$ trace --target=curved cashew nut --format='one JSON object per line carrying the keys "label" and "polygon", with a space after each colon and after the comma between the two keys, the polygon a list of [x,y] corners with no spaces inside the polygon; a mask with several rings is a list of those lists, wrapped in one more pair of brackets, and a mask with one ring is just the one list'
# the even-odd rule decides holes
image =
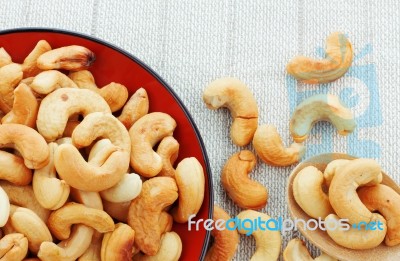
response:
{"label": "curved cashew nut", "polygon": [[37,67],[42,70],[61,69],[76,71],[86,69],[92,65],[96,58],[95,54],[91,51],[83,46],[71,45],[51,50],[44,53],[37,58]]}
{"label": "curved cashew nut", "polygon": [[308,166],[300,171],[296,176],[293,182],[293,194],[295,199],[297,203],[303,210],[308,215],[313,218],[319,219],[317,218],[325,219],[326,216],[334,212],[330,203],[328,195],[323,191],[322,186],[324,182],[324,178],[322,172],[313,166]]}
{"label": "curved cashew nut", "polygon": [[174,232],[167,232],[162,236],[161,241],[161,245],[160,249],[156,255],[152,256],[143,255],[142,253],[139,253],[133,257],[133,261],[178,261],[181,255],[182,249],[182,242],[178,234]]}
{"label": "curved cashew nut", "polygon": [[28,252],[28,240],[23,234],[19,233],[12,233],[14,234],[9,234],[0,239],[0,258],[1,260],[20,261],[24,259]]}
{"label": "curved cashew nut", "polygon": [[125,174],[119,182],[111,188],[104,190],[100,192],[101,197],[110,202],[116,202],[114,203],[130,201],[135,198],[140,194],[142,187],[142,181],[139,175],[134,173],[129,174]]}
{"label": "curved cashew nut", "polygon": [[34,48],[24,60],[22,64],[22,66],[23,74],[24,78],[35,76],[42,71],[42,70],[37,67],[37,60],[39,56],[52,49],[50,45],[47,41],[43,40],[38,41],[38,42]]}
{"label": "curved cashew nut", "polygon": [[[205,261],[231,260],[232,260],[236,252],[239,241],[239,235],[236,229],[232,230],[224,229],[226,230],[219,230],[214,228],[211,233],[214,239],[214,243],[209,249],[205,257]],[[225,220],[225,222],[231,218],[229,214],[224,211],[223,209],[216,205],[214,205],[213,218],[215,226],[219,225],[219,220]]]}
{"label": "curved cashew nut", "polygon": [[48,164],[44,167],[40,169],[35,170],[32,182],[33,191],[37,200],[44,208],[54,210],[59,208],[63,206],[67,200],[69,196],[70,192],[70,188],[68,184],[63,180],[58,179],[56,173],[54,162],[54,154],[58,146],[57,143],[52,142],[48,144],[50,155],[50,159]]}
{"label": "curved cashew nut", "polygon": [[155,177],[148,180],[143,183],[141,194],[133,200],[130,206],[128,216],[128,224],[135,230],[135,243],[142,252],[148,255],[154,255],[159,251],[161,243],[161,236],[163,232],[159,224],[160,220],[160,216],[164,209],[174,203],[178,196],[178,189],[174,179],[167,177]]}
{"label": "curved cashew nut", "polygon": [[275,166],[287,166],[295,163],[299,161],[303,155],[305,151],[305,149],[303,145],[297,143],[293,143],[289,148],[285,148],[280,136],[277,130],[274,126],[270,125],[260,125],[257,129],[254,135],[253,140],[253,145],[256,152],[259,157],[266,163]]}
{"label": "curved cashew nut", "polygon": [[48,141],[53,141],[62,136],[69,117],[74,114],[82,114],[86,117],[89,113],[96,112],[111,112],[109,106],[100,95],[96,94],[89,90],[70,88],[62,88],[54,91],[46,96],[42,101],[39,110],[37,120],[37,127],[40,134]]}
{"label": "curved cashew nut", "polygon": [[104,209],[111,217],[121,222],[126,223],[127,223],[127,219],[129,211],[129,206],[130,208],[131,201],[121,202],[117,203],[108,201],[103,199],[103,203]]}
{"label": "curved cashew nut", "polygon": [[174,130],[176,126],[176,122],[169,114],[158,112],[154,112],[145,115],[133,124],[129,131],[132,146],[131,155],[131,165],[137,173],[145,177],[154,177],[160,172],[163,166],[162,159],[153,149],[154,145],[167,136],[172,136]]}
{"label": "curved cashew nut", "polygon": [[331,82],[343,76],[351,65],[353,57],[353,52],[352,45],[344,34],[339,32],[334,32],[327,37],[326,44],[326,55],[325,59],[319,60],[315,60],[307,57],[301,56],[296,57],[289,62],[286,68],[288,73],[295,77],[296,79],[304,81],[306,83],[314,84]]}
{"label": "curved cashew nut", "polygon": [[30,86],[36,93],[47,95],[57,89],[62,88],[78,88],[78,86],[66,75],[56,70],[51,70],[47,71],[44,71],[35,76]]}
{"label": "curved cashew nut", "polygon": [[135,234],[135,232],[130,226],[123,223],[117,223],[114,231],[106,233],[103,239],[101,249],[101,261],[118,261],[131,260]]}
{"label": "curved cashew nut", "polygon": [[395,191],[391,188],[385,185],[379,184],[378,185],[367,187],[361,187],[357,192],[360,199],[363,204],[371,211],[376,211],[380,212],[386,220],[387,224],[387,233],[385,239],[385,244],[389,246],[394,246],[400,243],[400,195]]}
{"label": "curved cashew nut", "polygon": [[[23,125],[10,123],[11,124],[0,125],[0,147],[8,147],[15,148],[21,154],[24,159],[25,166],[31,169],[36,169],[44,167],[48,163],[49,159],[49,150],[46,142],[40,134],[33,129]],[[34,151],[36,153],[31,153]]]}
{"label": "curved cashew nut", "polygon": [[227,192],[229,197],[241,208],[254,209],[258,209],[263,208],[267,204],[268,196],[268,191],[261,183],[251,180],[248,176],[255,166],[256,162],[256,158],[253,153],[247,150],[244,150],[231,156],[226,163],[222,171],[221,180],[222,185]]}
{"label": "curved cashew nut", "polygon": [[[3,227],[7,222],[9,218],[10,208],[10,202],[7,193],[3,190],[1,186],[0,187],[0,210],[1,208],[0,217],[0,227]],[[1,257],[3,255],[0,255],[0,259]]]}
{"label": "curved cashew nut", "polygon": [[101,261],[101,249],[103,237],[104,234],[95,231],[92,238],[91,243],[87,250],[85,251],[83,255],[78,258],[77,261]]}
{"label": "curved cashew nut", "polygon": [[326,217],[325,221],[328,235],[339,245],[350,249],[361,250],[366,249],[370,249],[378,246],[384,240],[387,230],[386,220],[382,216],[378,214],[372,214],[371,221],[374,222],[380,222],[382,230],[378,229],[373,230],[369,229],[368,230],[353,228],[349,225],[350,226],[349,230],[344,230],[339,228],[333,229],[329,229],[329,223],[340,224],[340,219],[336,214],[331,214]]}
{"label": "curved cashew nut", "polygon": [[117,111],[123,107],[127,100],[129,95],[127,88],[123,85],[118,83],[112,82],[106,85],[99,89],[96,84],[93,76],[90,71],[83,70],[81,71],[73,72],[69,74],[70,79],[71,79],[76,83],[79,88],[85,89],[89,89],[101,95],[106,101],[110,107],[112,112]]}
{"label": "curved cashew nut", "polygon": [[284,261],[299,261],[297,260],[306,261],[337,261],[337,259],[333,258],[322,252],[321,255],[313,259],[309,253],[303,241],[297,238],[290,240],[283,253],[283,255]]}
{"label": "curved cashew nut", "polygon": [[0,68],[4,66],[12,63],[12,59],[11,57],[3,47],[0,47]]}
{"label": "curved cashew nut", "polygon": [[158,145],[157,152],[156,152],[162,159],[162,168],[158,175],[159,176],[175,177],[175,169],[173,168],[173,164],[174,164],[178,157],[179,150],[179,146],[180,146],[178,142],[174,137],[170,136],[168,136],[161,140],[160,144]]}
{"label": "curved cashew nut", "polygon": [[179,223],[186,223],[188,220],[190,215],[197,214],[200,209],[203,202],[204,197],[205,181],[203,169],[199,161],[193,157],[183,159],[179,164],[178,164],[175,177],[176,183],[178,187],[179,198],[177,207],[173,209],[171,213],[175,221]]}
{"label": "curved cashew nut", "polygon": [[331,205],[339,217],[348,219],[350,224],[362,222],[369,223],[372,219],[373,215],[361,201],[357,194],[356,189],[360,186],[362,186],[368,183],[372,186],[371,181],[375,180],[378,185],[382,180],[381,168],[375,160],[369,159],[354,159],[339,169],[341,171],[335,174],[331,182],[329,189],[329,198]]}
{"label": "curved cashew nut", "polygon": [[122,110],[122,111],[118,119],[124,124],[127,129],[130,129],[133,124],[140,118],[148,113],[149,109],[149,101],[147,93],[145,89],[143,88],[139,88],[130,98],[126,103]]}
{"label": "curved cashew nut", "polygon": [[23,75],[22,69],[19,64],[11,63],[0,68],[0,108],[5,114],[12,110],[13,103],[14,99],[14,89],[22,79]]}
{"label": "curved cashew nut", "polygon": [[332,180],[337,170],[344,165],[349,162],[349,160],[343,159],[337,159],[328,163],[325,169],[323,174],[326,186],[329,188]]}
{"label": "curved cashew nut", "polygon": [[10,153],[4,151],[0,151],[0,180],[6,180],[16,185],[27,185],[31,182],[32,178],[32,171],[25,166],[23,158]]}
{"label": "curved cashew nut", "polygon": [[[280,253],[281,247],[281,236],[280,231],[273,231],[269,229],[263,230],[259,229],[252,232],[253,237],[254,236],[256,243],[256,250],[250,260],[252,261],[261,260],[274,261],[278,259]],[[262,213],[252,210],[246,210],[241,212],[236,217],[241,220],[249,219],[251,220],[260,219],[266,223],[270,218],[267,214]],[[249,235],[249,231],[243,228],[238,229],[239,234],[245,234]]]}
{"label": "curved cashew nut", "polygon": [[250,143],[257,128],[258,124],[258,109],[256,101],[250,90],[244,83],[237,79],[228,77],[218,79],[210,83],[203,92],[203,100],[209,109],[217,109],[223,107],[229,108],[233,121],[230,134],[233,143],[239,146],[244,146]]}
{"label": "curved cashew nut", "polygon": [[306,99],[298,105],[292,115],[290,122],[290,131],[293,138],[296,142],[303,142],[308,136],[314,124],[319,121],[329,121],[334,125],[340,135],[347,135],[355,129],[356,125],[353,114],[350,109],[345,106],[341,100],[337,96],[330,94],[317,94]]}

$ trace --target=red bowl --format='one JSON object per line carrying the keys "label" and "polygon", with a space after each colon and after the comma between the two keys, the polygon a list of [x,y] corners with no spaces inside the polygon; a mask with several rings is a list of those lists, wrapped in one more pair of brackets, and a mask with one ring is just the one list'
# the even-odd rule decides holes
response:
{"label": "red bowl", "polygon": [[[4,47],[7,52],[12,56],[14,62],[21,63],[38,41],[44,39],[54,48],[70,45],[82,45],[93,51],[96,55],[96,61],[90,69],[96,80],[97,86],[103,86],[113,81],[126,85],[131,95],[140,87],[145,88],[149,96],[151,112],[158,111],[167,113],[173,117],[178,124],[173,136],[180,142],[179,158],[177,162],[186,157],[196,157],[203,166],[206,181],[204,202],[195,219],[203,219],[212,218],[213,206],[212,178],[209,163],[204,145],[197,127],[185,106],[172,89],[159,75],[137,58],[121,49],[96,38],[78,33],[54,29],[29,28],[0,31],[0,47]],[[210,232],[201,227],[200,231],[188,230],[187,224],[174,224],[173,230],[180,235],[183,245],[181,260],[202,260],[208,247]]]}

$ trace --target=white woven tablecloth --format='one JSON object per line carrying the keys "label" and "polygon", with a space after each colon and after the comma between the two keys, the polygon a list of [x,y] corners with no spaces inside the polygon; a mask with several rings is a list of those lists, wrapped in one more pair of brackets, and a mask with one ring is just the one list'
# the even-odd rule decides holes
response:
{"label": "white woven tablecloth", "polygon": [[[308,147],[307,156],[329,151],[344,152],[359,156],[376,158],[391,176],[400,184],[399,162],[400,134],[399,126],[400,98],[400,2],[396,0],[376,1],[345,0],[341,1],[295,0],[278,1],[262,0],[243,1],[237,0],[197,0],[144,0],[138,1],[98,0],[55,0],[38,1],[32,0],[0,0],[0,30],[21,27],[51,27],[71,30],[95,36],[120,47],[140,58],[162,76],[175,90],[191,113],[204,139],[213,172],[215,201],[235,216],[241,210],[230,201],[220,184],[219,179],[222,166],[229,157],[240,149],[232,144],[228,131],[231,120],[227,110],[208,111],[201,100],[202,89],[212,80],[222,76],[234,76],[245,82],[252,90],[258,102],[260,111],[260,123],[275,124],[287,145],[290,141],[288,126],[290,113],[301,100],[315,92],[327,92],[338,94],[350,106],[357,117],[358,128],[347,139],[337,135],[333,127],[326,123],[318,124],[307,142]],[[323,49],[326,36],[333,31],[344,31],[353,43],[355,58],[352,68],[343,78],[331,84],[312,86],[297,83],[285,73],[285,66],[289,59],[298,54],[319,57]],[[268,187],[270,196],[268,206],[262,210],[274,217],[289,217],[285,200],[286,179],[293,167],[279,168],[267,166],[260,161],[252,177]],[[243,236],[235,260],[247,260],[254,250],[254,240]],[[283,248],[292,237],[299,236],[298,231],[284,234]],[[314,256],[319,252],[315,247],[308,245]]]}

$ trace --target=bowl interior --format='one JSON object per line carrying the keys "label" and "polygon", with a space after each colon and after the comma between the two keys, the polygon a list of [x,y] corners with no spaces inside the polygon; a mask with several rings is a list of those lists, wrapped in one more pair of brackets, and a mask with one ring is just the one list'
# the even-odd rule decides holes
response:
{"label": "bowl interior", "polygon": [[[318,229],[314,231],[306,230],[300,225],[298,229],[308,240],[320,249],[333,257],[343,261],[354,261],[377,260],[387,261],[392,260],[400,260],[400,245],[391,247],[384,245],[384,243],[375,248],[367,250],[353,250],[338,245],[330,238],[326,232]],[[323,154],[312,157],[302,162],[294,169],[289,177],[287,187],[287,202],[289,209],[289,211],[293,219],[308,220],[312,218],[306,214],[296,202],[293,195],[293,181],[296,175],[304,168],[311,165],[323,171],[328,163],[336,159],[355,159],[355,157],[346,154],[338,153],[329,153],[327,154]],[[400,188],[389,176],[383,173],[383,179],[382,183],[394,189],[398,193],[400,194]]]}
{"label": "bowl interior", "polygon": [[[169,114],[178,122],[174,135],[180,144],[179,158],[177,162],[186,157],[196,157],[202,165],[205,173],[205,195],[203,204],[196,218],[201,219],[212,218],[212,190],[211,173],[205,149],[196,126],[182,103],[164,81],[158,75],[136,58],[117,48],[100,40],[74,33],[56,30],[38,29],[20,29],[0,32],[0,47],[4,47],[12,57],[14,62],[21,63],[40,39],[47,40],[53,48],[70,45],[82,45],[93,51],[96,55],[96,60],[90,70],[94,76],[98,86],[103,86],[113,81],[126,85],[131,95],[140,87],[145,88],[148,94],[150,103],[150,112],[161,111]],[[180,235],[183,245],[181,260],[189,260],[200,259],[205,253],[209,238],[209,232],[202,228],[198,231],[188,231],[187,224],[174,224],[173,230]]]}

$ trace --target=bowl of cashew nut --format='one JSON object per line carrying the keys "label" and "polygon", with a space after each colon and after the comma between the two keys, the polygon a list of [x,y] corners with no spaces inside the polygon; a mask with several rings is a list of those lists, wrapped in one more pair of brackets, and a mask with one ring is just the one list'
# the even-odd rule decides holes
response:
{"label": "bowl of cashew nut", "polygon": [[64,261],[81,260],[115,261],[123,260],[195,260],[204,258],[210,235],[204,228],[188,231],[187,221],[212,218],[213,204],[211,173],[204,145],[196,126],[186,108],[170,87],[151,69],[135,57],[116,47],[97,39],[76,33],[58,30],[30,28],[0,31],[0,110],[1,114],[0,139],[0,260],[25,260]]}

